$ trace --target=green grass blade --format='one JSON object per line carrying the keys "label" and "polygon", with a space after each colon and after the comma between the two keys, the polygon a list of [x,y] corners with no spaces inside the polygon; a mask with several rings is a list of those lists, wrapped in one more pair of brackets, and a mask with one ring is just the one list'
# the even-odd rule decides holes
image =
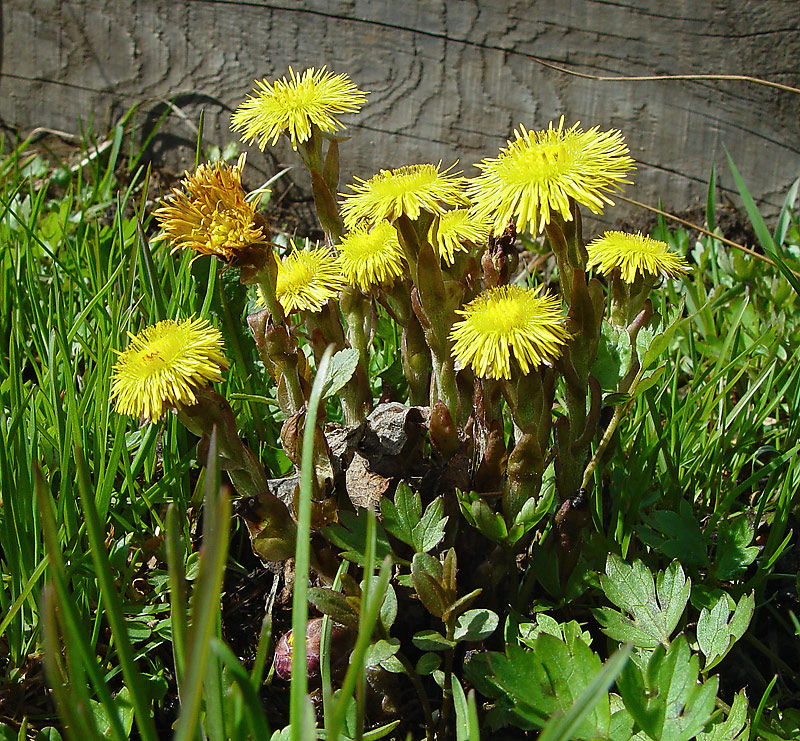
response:
{"label": "green grass blade", "polygon": [[182,540],[178,520],[177,510],[174,504],[170,504],[167,509],[166,520],[166,549],[170,588],[170,615],[173,653],[179,697],[181,696],[185,673],[186,649],[188,626],[186,588],[186,577],[184,565],[184,544]]}
{"label": "green grass blade", "polygon": [[220,474],[216,428],[210,439],[205,481],[205,496],[204,540],[200,557],[192,604],[186,665],[192,668],[185,676],[181,710],[175,729],[174,741],[193,741],[199,723],[202,709],[203,689],[210,649],[210,643],[219,620],[220,598],[223,577],[227,556],[231,510],[230,498],[219,489]]}
{"label": "green grass blade", "polygon": [[1,638],[10,623],[32,591],[35,586],[42,575],[49,562],[48,556],[44,556],[30,577],[14,602],[8,610],[5,616],[0,623],[0,636]]}
{"label": "green grass blade", "polygon": [[800,294],[800,280],[786,264],[779,253],[776,245],[758,209],[752,196],[747,188],[730,155],[726,153],[729,165],[747,213],[759,242],[767,255],[773,260],[780,271],[798,294]]}
{"label": "green grass blade", "polygon": [[41,516],[43,532],[51,565],[50,574],[55,599],[64,627],[65,643],[78,658],[84,671],[88,674],[94,689],[109,718],[114,739],[125,741],[127,736],[107,685],[100,671],[96,660],[86,639],[83,627],[76,611],[75,603],[67,589],[66,568],[58,537],[53,501],[39,469],[35,468],[34,488],[38,506]]}
{"label": "green grass blade", "polygon": [[78,477],[78,488],[93,562],[98,583],[105,607],[105,612],[114,640],[122,672],[131,695],[136,725],[142,738],[146,741],[154,741],[158,738],[151,713],[149,694],[134,660],[134,653],[130,640],[120,598],[117,591],[105,547],[105,532],[100,523],[95,504],[95,496],[92,490],[88,472],[81,448],[76,446],[75,455]]}
{"label": "green grass blade", "polygon": [[323,388],[334,347],[329,345],[320,360],[312,388],[304,428],[300,477],[300,492],[297,510],[297,533],[295,563],[295,580],[292,607],[292,627],[294,639],[292,655],[290,700],[290,721],[292,741],[305,741],[313,730],[304,727],[306,712],[307,679],[305,634],[308,615],[307,591],[310,560],[310,544],[312,477],[314,473],[314,443],[317,414]]}

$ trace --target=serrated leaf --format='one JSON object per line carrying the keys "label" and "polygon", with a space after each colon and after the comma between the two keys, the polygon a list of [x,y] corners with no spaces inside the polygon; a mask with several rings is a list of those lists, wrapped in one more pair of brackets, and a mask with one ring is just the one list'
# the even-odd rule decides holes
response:
{"label": "serrated leaf", "polygon": [[705,565],[707,561],[707,550],[702,530],[690,505],[686,500],[682,500],[677,511],[659,510],[643,517],[647,527],[637,528],[637,532],[645,543],[671,559],[679,559],[682,564],[691,565]]}
{"label": "serrated leaf", "polygon": [[[507,646],[507,654],[487,653],[483,661],[472,659],[466,664],[466,675],[481,692],[488,691],[490,696],[498,700],[498,708],[511,717],[515,725],[527,730],[542,728],[553,715],[568,711],[602,667],[600,659],[588,646],[578,639],[571,647],[554,636],[542,633],[537,638],[533,652],[512,644]],[[609,738],[610,710],[608,693],[604,693],[592,710],[582,720],[571,737],[575,739]]]}
{"label": "serrated leaf", "polygon": [[423,516],[413,528],[411,534],[413,546],[417,552],[427,552],[434,548],[442,539],[445,533],[445,524],[449,518],[443,516],[444,507],[442,497],[437,497],[428,505]]}
{"label": "serrated leaf", "polygon": [[666,651],[661,647],[654,651],[643,674],[634,662],[629,662],[618,679],[617,686],[628,710],[634,719],[653,741],[690,741],[703,729],[713,711],[719,680],[716,676],[702,684],[698,683],[699,663],[697,656],[691,654],[685,636],[679,635]]}
{"label": "serrated leaf", "polygon": [[463,612],[457,619],[453,638],[457,641],[478,641],[483,640],[493,633],[499,622],[498,615],[492,611],[484,608],[479,608]]}
{"label": "serrated leaf", "polygon": [[738,576],[754,561],[758,554],[758,547],[750,545],[754,537],[754,530],[747,521],[745,517],[738,517],[733,520],[724,520],[720,522],[717,532],[716,548],[712,570],[716,578],[720,581],[728,581]]}
{"label": "serrated leaf", "polygon": [[353,375],[358,365],[359,357],[359,351],[353,348],[345,348],[335,353],[331,358],[329,363],[327,375],[323,384],[321,399],[324,400],[336,394],[346,385]]}
{"label": "serrated leaf", "polygon": [[735,695],[730,711],[726,719],[712,724],[709,730],[705,730],[697,735],[697,741],[745,741],[749,735],[749,725],[747,717],[748,702],[743,689]]}
{"label": "serrated leaf", "polygon": [[744,633],[748,626],[754,610],[754,594],[742,596],[731,617],[728,595],[722,595],[711,609],[702,608],[697,625],[697,638],[698,644],[706,659],[704,669],[704,673],[721,661],[733,645]]}
{"label": "serrated leaf", "polygon": [[[367,521],[369,516],[367,509],[361,509],[356,513],[344,511],[339,512],[339,523],[324,527],[321,531],[330,542],[343,549],[342,557],[357,564],[364,565],[364,557],[366,546]],[[389,556],[396,560],[388,541],[386,533],[380,522],[375,521],[376,545],[376,560],[379,562]]]}
{"label": "serrated leaf", "polygon": [[397,487],[393,502],[385,498],[381,500],[382,523],[388,532],[410,546],[414,546],[413,530],[420,521],[422,510],[420,495],[412,490],[405,483],[400,482]]}
{"label": "serrated leaf", "polygon": [[627,614],[603,607],[595,612],[604,633],[613,639],[622,642],[630,641],[639,648],[653,648],[660,643],[666,645],[684,610],[691,591],[691,581],[687,579],[680,564],[675,560],[664,572],[659,572],[654,584],[653,573],[638,559],[630,567],[615,554],[609,554],[606,565],[606,574],[600,576],[601,586],[608,599]]}
{"label": "serrated leaf", "polygon": [[412,636],[412,642],[418,648],[424,651],[445,651],[454,647],[456,643],[448,639],[436,630],[424,630],[416,633]]}

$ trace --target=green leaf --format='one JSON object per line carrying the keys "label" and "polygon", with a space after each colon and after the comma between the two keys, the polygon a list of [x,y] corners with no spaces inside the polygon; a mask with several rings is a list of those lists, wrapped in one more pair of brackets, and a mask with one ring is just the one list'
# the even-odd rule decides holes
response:
{"label": "green leaf", "polygon": [[697,735],[697,741],[745,741],[749,735],[749,725],[747,716],[748,702],[743,690],[735,695],[730,711],[726,719],[713,723]]}
{"label": "green leaf", "polygon": [[359,608],[350,601],[358,598],[349,598],[340,592],[325,588],[309,588],[308,593],[308,601],[322,613],[329,616],[336,622],[344,626],[357,630],[359,622]]}
{"label": "green leaf", "polygon": [[404,482],[400,482],[397,487],[393,502],[385,498],[381,500],[381,511],[383,525],[388,532],[400,540],[413,547],[414,543],[413,529],[420,523],[422,508],[419,494],[411,490]]}
{"label": "green leaf", "polygon": [[596,360],[591,370],[591,374],[600,382],[602,389],[607,391],[616,389],[618,382],[627,372],[630,366],[631,358],[631,348],[630,337],[626,329],[614,326],[607,322],[602,322],[602,332],[598,348]]}
{"label": "green leaf", "polygon": [[685,636],[679,635],[666,651],[661,645],[653,653],[643,674],[634,662],[628,662],[619,677],[617,685],[627,710],[648,736],[655,741],[688,741],[696,736],[708,721],[713,711],[718,685],[718,678],[714,677],[703,684],[698,683],[699,663],[697,656],[691,654]]}
{"label": "green leaf", "polygon": [[645,370],[655,363],[658,358],[668,349],[678,328],[690,320],[687,318],[682,318],[684,309],[684,302],[673,309],[667,319],[667,325],[665,329],[653,337],[644,353],[640,351],[639,355],[641,359],[641,370]]}
{"label": "green leaf", "polygon": [[443,569],[440,561],[425,553],[417,553],[414,557],[411,568],[411,580],[416,592],[424,606],[436,617],[442,617],[449,603],[445,589],[442,583]]}
{"label": "green leaf", "polygon": [[490,610],[482,608],[465,611],[457,619],[453,638],[457,641],[479,641],[483,640],[493,633],[497,626],[499,621],[497,614]]}
{"label": "green leaf", "polygon": [[704,672],[706,672],[721,661],[728,652],[734,643],[742,637],[749,624],[753,614],[755,603],[754,594],[750,593],[741,597],[734,611],[732,617],[728,596],[723,594],[717,601],[710,610],[706,608],[702,608],[697,625],[697,639],[700,649],[706,658]]}
{"label": "green leaf", "polygon": [[[528,730],[544,727],[554,714],[567,712],[591,683],[602,667],[600,658],[579,638],[568,644],[549,634],[543,633],[538,636],[533,652],[509,643],[506,654],[490,653],[470,659],[466,665],[466,675],[481,692],[486,692],[497,701],[497,711],[505,722],[511,722],[521,728]],[[611,716],[608,693],[602,691],[592,709],[584,715],[573,731],[571,738],[578,739],[609,738]]]}
{"label": "green leaf", "polygon": [[421,655],[417,662],[416,669],[417,673],[421,675],[427,675],[438,669],[441,664],[441,657],[438,653],[426,652]]}
{"label": "green leaf", "polygon": [[456,643],[448,639],[436,630],[424,630],[418,632],[413,635],[412,640],[413,644],[418,648],[424,651],[445,651],[454,647]]}
{"label": "green leaf", "polygon": [[637,529],[637,533],[645,543],[671,559],[679,559],[682,564],[699,566],[707,564],[707,549],[702,530],[689,502],[681,499],[678,511],[658,510],[642,518],[646,526]]}
{"label": "green leaf", "polygon": [[398,604],[396,593],[393,587],[389,585],[386,591],[385,597],[380,609],[379,617],[384,630],[388,632],[397,616]]}
{"label": "green leaf", "polygon": [[601,586],[608,599],[629,615],[607,608],[594,610],[604,633],[613,639],[622,642],[630,641],[639,648],[654,648],[660,643],[666,645],[684,610],[691,591],[691,581],[686,578],[680,564],[676,560],[663,572],[659,572],[655,586],[652,572],[638,559],[630,567],[614,554],[609,554],[606,565],[606,574],[600,576]]}
{"label": "green leaf", "polygon": [[470,506],[470,512],[475,521],[475,525],[480,532],[487,538],[492,541],[498,543],[502,542],[508,534],[507,527],[504,518],[500,514],[493,512],[484,500],[479,498],[472,502]]}
{"label": "green leaf", "polygon": [[444,506],[442,496],[433,500],[427,507],[423,516],[411,531],[412,544],[417,552],[427,552],[434,548],[442,539],[445,533],[445,524],[449,518],[443,516]]}
{"label": "green leaf", "polygon": [[[605,701],[609,702],[608,690],[614,682],[622,669],[629,659],[632,649],[631,644],[627,644],[612,656],[597,673],[568,710],[562,715],[553,716],[540,736],[538,741],[569,741],[573,738],[573,734],[581,725],[598,703]],[[609,738],[627,741],[630,737],[630,729],[627,727],[614,734],[609,727]]]}
{"label": "green leaf", "polygon": [[583,630],[577,621],[571,621],[561,624],[556,620],[545,613],[536,613],[535,622],[529,623],[519,623],[519,639],[523,644],[533,648],[536,639],[540,633],[547,633],[569,643],[578,638],[590,646],[592,642],[591,632]]}
{"label": "green leaf", "polygon": [[716,548],[712,572],[718,581],[728,581],[740,575],[746,567],[754,561],[758,554],[758,546],[750,546],[754,536],[754,530],[743,515],[732,520],[721,520],[717,532]]}
{"label": "green leaf", "polygon": [[398,639],[394,638],[385,639],[381,639],[370,645],[366,652],[365,663],[365,667],[372,667],[380,664],[396,654],[400,648],[400,643]]}
{"label": "green leaf", "polygon": [[359,357],[359,351],[353,348],[345,348],[335,353],[331,358],[321,393],[321,400],[324,400],[336,394],[346,385],[353,375],[358,365]]}
{"label": "green leaf", "polygon": [[[344,511],[339,512],[339,523],[322,528],[322,533],[326,538],[337,546],[343,549],[342,557],[360,565],[364,565],[364,557],[366,549],[366,540],[368,513],[367,509],[361,509],[356,513]],[[394,558],[386,533],[380,523],[376,521],[375,526],[376,539],[375,550],[377,560],[382,560],[387,556]]]}

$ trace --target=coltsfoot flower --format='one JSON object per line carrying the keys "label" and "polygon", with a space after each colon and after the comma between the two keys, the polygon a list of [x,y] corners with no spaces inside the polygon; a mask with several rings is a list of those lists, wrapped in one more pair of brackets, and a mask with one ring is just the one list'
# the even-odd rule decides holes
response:
{"label": "coltsfoot flower", "polygon": [[466,189],[474,205],[474,212],[478,217],[492,220],[494,235],[500,234],[513,218],[518,230],[542,231],[556,212],[566,221],[572,220],[570,198],[583,205],[593,213],[600,213],[605,205],[614,203],[605,193],[620,189],[620,184],[631,182],[624,178],[634,165],[621,133],[616,130],[601,132],[596,126],[584,132],[577,123],[564,131],[562,117],[555,129],[551,121],[547,130],[531,131],[520,125],[513,141],[509,140],[496,158],[486,158],[475,166],[483,173],[469,182]]}
{"label": "coltsfoot flower", "polygon": [[336,258],[328,248],[307,249],[295,249],[283,259],[279,266],[277,275],[275,295],[286,313],[301,310],[317,312],[346,285]]}
{"label": "coltsfoot flower", "polygon": [[455,165],[441,172],[439,165],[427,164],[410,165],[391,170],[382,170],[367,181],[355,177],[356,183],[349,186],[353,193],[342,195],[342,215],[346,227],[351,228],[362,221],[372,225],[382,220],[395,221],[402,213],[412,220],[418,219],[422,210],[438,215],[444,214],[448,207],[469,205],[463,190],[466,178],[449,172]]}
{"label": "coltsfoot flower", "polygon": [[322,67],[319,71],[311,67],[298,75],[289,67],[290,79],[283,78],[270,83],[265,79],[255,82],[256,87],[251,95],[236,109],[231,119],[231,129],[241,133],[244,143],[256,142],[262,152],[267,144],[274,145],[282,133],[286,133],[294,149],[311,138],[313,125],[323,132],[332,133],[344,127],[335,115],[357,112],[366,100],[366,93],[358,89],[345,74],[336,75]]}
{"label": "coltsfoot flower", "polygon": [[405,273],[405,259],[395,230],[389,221],[381,220],[370,229],[365,223],[351,229],[336,246],[339,253],[338,262],[345,280],[350,284],[366,292],[375,286],[390,284]]}
{"label": "coltsfoot flower", "polygon": [[470,365],[478,377],[511,379],[511,352],[524,374],[544,363],[560,356],[563,347],[569,339],[559,297],[552,294],[537,295],[536,290],[510,285],[503,285],[483,292],[461,310],[455,311],[464,318],[455,322],[449,337],[454,342],[452,356],[464,366]]}
{"label": "coltsfoot flower", "polygon": [[[478,218],[468,209],[454,209],[441,215],[436,232],[435,246],[441,258],[449,265],[453,264],[455,252],[469,249],[463,242],[468,242],[479,246],[486,241],[492,225],[487,221]],[[431,228],[431,237],[434,228]]]}
{"label": "coltsfoot flower", "polygon": [[609,274],[618,269],[623,282],[633,283],[638,272],[644,277],[649,276],[675,278],[687,273],[689,266],[683,257],[670,249],[666,243],[638,233],[633,234],[617,231],[608,231],[588,244],[586,248],[589,256],[587,268],[597,267],[602,274]]}
{"label": "coltsfoot flower", "polygon": [[248,252],[252,245],[265,242],[268,238],[265,226],[260,225],[254,204],[247,202],[241,182],[241,175],[246,155],[241,155],[236,165],[232,166],[222,162],[200,165],[192,175],[187,172],[181,183],[183,190],[175,188],[165,204],[155,211],[155,215],[162,229],[173,245],[173,250],[188,248],[202,255],[213,255],[228,263]]}
{"label": "coltsfoot flower", "polygon": [[165,320],[146,328],[136,335],[130,334],[131,341],[126,349],[120,352],[112,371],[111,396],[119,413],[148,419],[152,422],[158,421],[168,409],[193,404],[197,401],[196,391],[222,379],[221,371],[228,368],[229,364],[223,353],[223,341],[221,333],[204,318],[178,320]]}

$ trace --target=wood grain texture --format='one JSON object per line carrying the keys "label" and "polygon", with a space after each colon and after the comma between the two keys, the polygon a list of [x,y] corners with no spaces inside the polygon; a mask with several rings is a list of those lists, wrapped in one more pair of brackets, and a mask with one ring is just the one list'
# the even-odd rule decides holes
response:
{"label": "wood grain texture", "polygon": [[[776,211],[790,183],[800,175],[800,96],[741,82],[601,82],[578,78],[543,66],[538,59],[597,75],[746,74],[800,87],[800,1],[788,0],[563,0],[556,2],[501,0],[317,0],[272,2],[231,0],[137,0],[5,0],[2,4],[2,66],[0,70],[0,120],[5,128],[27,131],[39,125],[76,132],[79,119],[93,119],[99,132],[138,100],[154,115],[164,99],[172,99],[193,121],[205,109],[206,139],[222,143],[236,138],[228,129],[231,110],[250,92],[253,78],[282,76],[290,64],[296,69],[322,65],[347,74],[371,96],[360,116],[345,118],[352,141],[342,147],[343,184],[354,174],[367,178],[379,168],[424,161],[459,162],[466,175],[476,174],[471,164],[495,153],[516,126],[543,127],[563,114],[567,123],[621,128],[639,165],[628,196],[678,209],[703,199],[711,164],[716,161],[722,186],[733,187],[723,156],[726,147],[766,211]],[[193,132],[177,115],[171,115],[159,145],[164,149],[192,143]],[[290,148],[278,148],[277,161],[295,164]],[[256,153],[249,161],[268,172],[274,165]]]}

